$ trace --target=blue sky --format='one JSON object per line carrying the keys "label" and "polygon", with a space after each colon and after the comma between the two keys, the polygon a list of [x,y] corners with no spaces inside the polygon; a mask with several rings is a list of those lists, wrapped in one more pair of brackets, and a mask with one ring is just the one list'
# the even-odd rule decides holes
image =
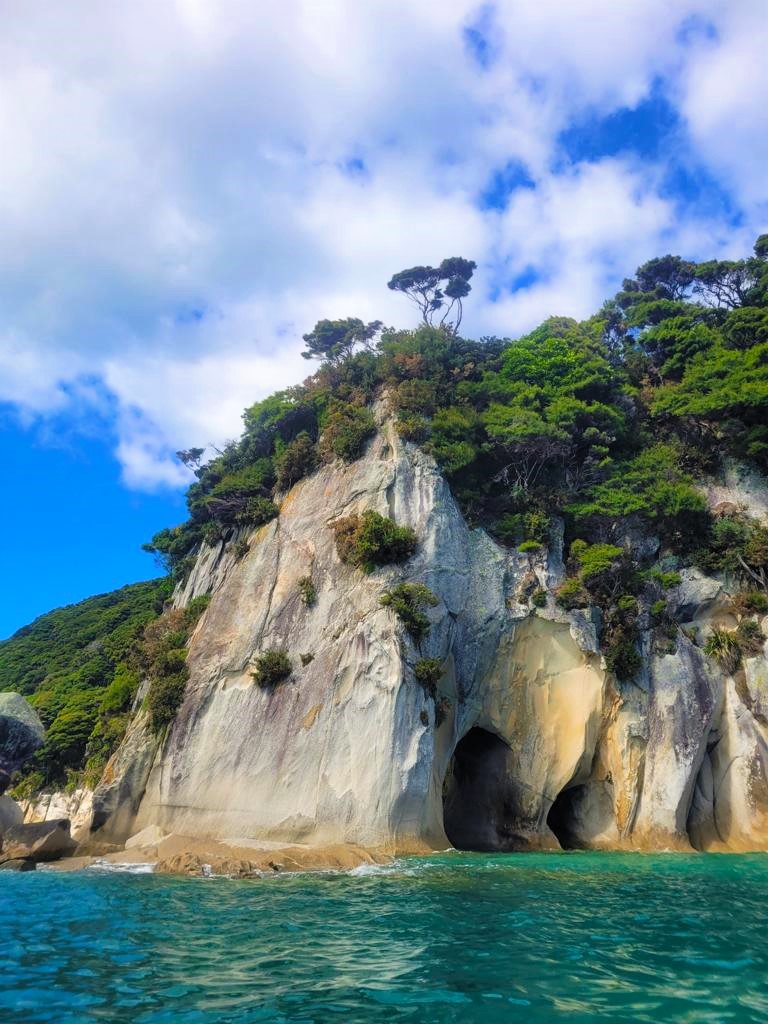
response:
{"label": "blue sky", "polygon": [[463,0],[338,0],[252,4],[246,0],[139,0],[127,6],[74,1],[29,12],[20,4],[5,10],[0,49],[0,439],[6,466],[2,530],[8,587],[0,611],[0,637],[51,607],[154,574],[154,565],[139,547],[157,528],[181,520],[187,472],[173,459],[175,449],[237,437],[245,405],[302,378],[301,336],[319,317],[353,315],[407,326],[412,312],[384,287],[394,270],[462,254],[480,265],[463,326],[469,335],[518,335],[551,314],[587,316],[644,260],[670,250],[694,258],[743,255],[768,222],[765,167],[768,163],[768,28],[764,0],[592,0],[474,3]]}

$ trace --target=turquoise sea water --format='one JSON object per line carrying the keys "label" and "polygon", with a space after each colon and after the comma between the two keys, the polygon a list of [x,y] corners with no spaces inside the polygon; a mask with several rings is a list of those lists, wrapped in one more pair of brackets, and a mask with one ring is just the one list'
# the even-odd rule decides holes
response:
{"label": "turquoise sea water", "polygon": [[89,871],[76,874],[0,874],[0,1020],[5,1024],[78,1024],[96,1021],[166,1024],[392,1022],[570,1022],[762,1022],[768,1021],[768,856],[655,856],[573,853],[494,856],[453,854],[404,860],[391,867],[332,875],[279,876],[247,881],[179,879]]}

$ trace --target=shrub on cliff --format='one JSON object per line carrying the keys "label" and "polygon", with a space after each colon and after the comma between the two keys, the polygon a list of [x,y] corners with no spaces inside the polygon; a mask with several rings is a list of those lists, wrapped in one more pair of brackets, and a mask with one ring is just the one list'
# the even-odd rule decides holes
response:
{"label": "shrub on cliff", "polygon": [[303,431],[275,457],[276,477],[276,490],[285,492],[301,479],[313,472],[317,464],[317,454],[315,444],[307,431]]}
{"label": "shrub on cliff", "polygon": [[338,520],[332,524],[339,556],[343,562],[361,568],[368,573],[372,572],[377,566],[407,561],[414,553],[417,545],[416,533],[409,527],[400,527],[392,520],[373,510],[367,510],[361,515],[355,514]]}
{"label": "shrub on cliff", "polygon": [[620,627],[612,633],[610,638],[604,646],[606,666],[621,681],[630,681],[635,677],[642,667],[642,660],[637,645],[637,632]]}
{"label": "shrub on cliff", "polygon": [[723,628],[716,627],[711,630],[705,641],[704,650],[705,654],[716,661],[728,672],[733,672],[741,660],[742,653],[736,633]]}
{"label": "shrub on cliff", "polygon": [[187,610],[171,609],[145,628],[143,640],[134,653],[134,660],[138,670],[150,681],[144,706],[149,715],[150,725],[154,733],[160,733],[172,722],[182,702],[188,676],[186,642],[194,621],[195,609],[189,614]]}
{"label": "shrub on cliff", "polygon": [[152,681],[147,695],[146,706],[149,716],[151,727],[155,733],[161,733],[175,718],[183,699],[188,678],[188,671],[185,666],[183,671],[170,675],[158,677]]}
{"label": "shrub on cliff", "polygon": [[186,606],[184,610],[187,623],[190,627],[194,625],[208,607],[211,601],[211,594],[202,594],[193,598]]}
{"label": "shrub on cliff", "polygon": [[590,523],[597,525],[630,516],[639,516],[646,519],[666,540],[685,550],[708,529],[709,519],[705,498],[695,489],[693,477],[683,469],[687,455],[680,443],[660,443],[651,446],[632,459],[615,465],[609,478],[589,489],[585,495],[585,500],[574,502],[569,509],[579,523],[589,530]]}
{"label": "shrub on cliff", "polygon": [[749,585],[756,585],[762,589],[768,588],[768,528],[739,513],[723,516],[715,520],[706,539],[706,547],[696,553],[696,559],[705,569],[733,574]]}
{"label": "shrub on cliff", "polygon": [[416,663],[414,667],[414,675],[416,679],[426,691],[429,696],[436,699],[437,685],[441,678],[443,673],[443,664],[441,660],[436,658],[421,658]]}
{"label": "shrub on cliff", "polygon": [[392,609],[404,625],[406,630],[418,646],[428,633],[430,628],[430,621],[423,609],[427,607],[435,607],[439,602],[438,597],[425,585],[421,583],[402,583],[397,585],[390,591],[383,594],[380,599],[381,604]]}
{"label": "shrub on cliff", "polygon": [[733,601],[735,609],[741,614],[748,614],[752,613],[765,614],[768,610],[768,595],[759,591],[752,590],[748,590],[737,593]]}
{"label": "shrub on cliff", "polygon": [[279,513],[278,507],[271,499],[260,496],[255,496],[248,499],[241,511],[237,513],[236,520],[237,524],[253,527],[261,526],[275,518]]}
{"label": "shrub on cliff", "polygon": [[566,610],[573,610],[577,608],[586,607],[590,602],[590,597],[578,578],[574,577],[570,577],[563,581],[561,585],[556,588],[555,593],[555,599],[557,604]]}
{"label": "shrub on cliff", "polygon": [[252,676],[257,685],[266,689],[272,689],[290,677],[292,673],[292,663],[287,653],[281,649],[271,649],[263,652],[256,658]]}
{"label": "shrub on cliff", "polygon": [[622,595],[630,593],[640,584],[631,559],[623,548],[605,543],[587,544],[584,540],[578,539],[571,544],[568,564],[569,572],[576,577],[579,583],[596,603],[605,606],[619,599]]}
{"label": "shrub on cliff", "polygon": [[740,648],[743,654],[748,657],[758,655],[762,652],[766,639],[758,623],[752,619],[743,619],[739,624],[737,628],[737,639]]}
{"label": "shrub on cliff", "polygon": [[259,509],[271,512],[262,522],[276,514],[278,509],[268,500],[274,481],[274,469],[270,460],[261,459],[256,462],[223,476],[204,500],[204,506],[212,518],[218,522],[227,525],[246,522],[250,525],[259,525],[254,520],[254,510]]}
{"label": "shrub on cliff", "polygon": [[[536,548],[542,547],[548,543],[551,524],[551,516],[541,508],[530,508],[524,512],[507,512],[493,524],[492,531],[502,542],[508,545],[535,544]],[[535,550],[532,546],[527,550]]]}
{"label": "shrub on cliff", "polygon": [[362,455],[368,441],[375,433],[375,421],[369,409],[333,399],[330,405],[329,412],[319,444],[319,449],[322,456],[329,461],[336,457],[348,462],[354,461]]}
{"label": "shrub on cliff", "polygon": [[314,607],[317,597],[316,587],[311,576],[307,575],[300,578],[298,582],[298,587],[302,603],[308,607]]}

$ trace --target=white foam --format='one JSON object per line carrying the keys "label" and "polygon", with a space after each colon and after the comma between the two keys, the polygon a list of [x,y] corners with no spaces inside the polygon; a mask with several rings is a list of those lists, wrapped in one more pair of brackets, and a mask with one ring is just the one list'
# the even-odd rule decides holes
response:
{"label": "white foam", "polygon": [[101,859],[97,859],[85,869],[88,870],[96,870],[113,873],[144,874],[150,874],[154,872],[155,867],[154,863],[117,863],[111,862]]}

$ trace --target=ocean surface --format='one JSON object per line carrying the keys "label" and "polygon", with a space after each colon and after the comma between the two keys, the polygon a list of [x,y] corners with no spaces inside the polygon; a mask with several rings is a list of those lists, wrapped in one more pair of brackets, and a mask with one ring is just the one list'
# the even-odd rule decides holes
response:
{"label": "ocean surface", "polygon": [[185,879],[88,871],[75,874],[0,874],[0,1020],[5,1024],[77,1024],[98,1021],[162,1024],[419,1022],[636,1022],[768,1022],[768,856],[565,854],[451,855],[404,859],[391,867],[359,869],[345,874],[274,876],[259,880]]}

